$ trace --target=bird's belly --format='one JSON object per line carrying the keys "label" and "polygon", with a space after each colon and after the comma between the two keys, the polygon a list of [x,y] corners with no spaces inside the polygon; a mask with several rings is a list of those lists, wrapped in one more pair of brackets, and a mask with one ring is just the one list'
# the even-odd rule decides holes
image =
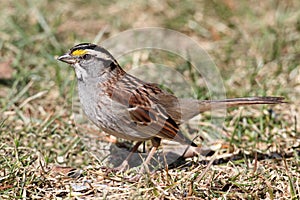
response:
{"label": "bird's belly", "polygon": [[[127,108],[120,104],[112,101],[105,96],[94,96],[91,94],[86,94],[86,89],[79,95],[82,108],[84,112],[89,119],[91,121],[98,127],[107,133],[116,137],[128,140],[137,141],[145,141],[151,139],[156,135],[150,134],[143,134],[143,131],[138,131],[134,128],[130,126],[130,121],[131,119],[128,112]],[[89,97],[91,98],[84,98]]]}

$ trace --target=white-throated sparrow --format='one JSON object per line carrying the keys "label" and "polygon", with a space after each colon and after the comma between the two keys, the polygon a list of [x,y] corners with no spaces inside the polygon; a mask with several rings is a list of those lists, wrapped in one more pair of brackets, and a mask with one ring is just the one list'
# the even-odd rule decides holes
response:
{"label": "white-throated sparrow", "polygon": [[106,132],[117,137],[138,142],[135,146],[134,151],[143,141],[152,140],[153,147],[146,160],[148,162],[159,145],[161,139],[165,139],[174,140],[180,143],[198,146],[182,134],[179,128],[180,124],[188,120],[202,112],[212,109],[245,105],[260,104],[272,104],[283,103],[284,97],[260,97],[238,98],[222,100],[207,100],[181,99],[161,89],[155,84],[145,82],[125,72],[119,65],[112,55],[105,48],[89,43],[82,43],[71,48],[71,50],[57,59],[73,66],[78,80],[78,89],[80,102],[85,113],[92,122]]}

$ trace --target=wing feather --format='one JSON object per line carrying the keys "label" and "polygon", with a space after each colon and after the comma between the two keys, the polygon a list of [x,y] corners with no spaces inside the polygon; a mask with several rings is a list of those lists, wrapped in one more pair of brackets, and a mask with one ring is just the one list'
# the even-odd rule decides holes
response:
{"label": "wing feather", "polygon": [[121,104],[126,107],[129,114],[129,119],[125,119],[130,127],[147,135],[164,139],[173,139],[181,143],[187,143],[195,145],[187,138],[183,135],[179,129],[179,125],[178,120],[174,120],[170,114],[169,114],[164,105],[160,104],[160,99],[158,98],[164,95],[172,95],[167,93],[162,90],[155,84],[145,83],[138,79],[129,75],[126,75],[115,84],[107,88],[107,92],[112,100],[117,102]]}

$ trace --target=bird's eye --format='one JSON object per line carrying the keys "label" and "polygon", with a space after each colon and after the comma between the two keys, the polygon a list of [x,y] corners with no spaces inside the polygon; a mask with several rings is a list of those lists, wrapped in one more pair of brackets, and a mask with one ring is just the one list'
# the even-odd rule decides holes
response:
{"label": "bird's eye", "polygon": [[91,59],[92,56],[89,54],[85,54],[81,57],[85,60],[87,60]]}

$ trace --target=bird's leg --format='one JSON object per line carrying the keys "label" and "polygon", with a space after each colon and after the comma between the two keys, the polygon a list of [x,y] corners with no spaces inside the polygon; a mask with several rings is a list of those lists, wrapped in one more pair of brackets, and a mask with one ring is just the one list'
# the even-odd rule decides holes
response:
{"label": "bird's leg", "polygon": [[114,172],[115,171],[123,172],[128,169],[129,165],[129,161],[133,154],[137,151],[138,147],[142,144],[142,141],[140,141],[135,144],[126,158],[122,163],[122,164],[117,167],[114,168]]}
{"label": "bird's leg", "polygon": [[103,169],[107,172],[122,172],[126,171],[129,167],[129,161],[134,153],[136,152],[138,148],[142,143],[142,141],[140,141],[136,143],[130,151],[126,158],[119,166],[112,168],[103,167]]}
{"label": "bird's leg", "polygon": [[139,173],[142,174],[146,171],[145,170],[146,167],[149,172],[148,164],[150,163],[151,159],[160,145],[161,139],[159,138],[154,138],[150,141],[152,142],[152,146],[153,146],[150,151],[144,163],[143,164]]}
{"label": "bird's leg", "polygon": [[129,181],[134,182],[139,180],[141,176],[145,171],[145,169],[146,167],[148,172],[149,171],[148,164],[150,163],[151,159],[160,145],[161,141],[161,139],[159,138],[153,138],[152,140],[151,138],[152,146],[152,147],[145,161],[144,161],[138,174],[133,177],[129,179]]}

